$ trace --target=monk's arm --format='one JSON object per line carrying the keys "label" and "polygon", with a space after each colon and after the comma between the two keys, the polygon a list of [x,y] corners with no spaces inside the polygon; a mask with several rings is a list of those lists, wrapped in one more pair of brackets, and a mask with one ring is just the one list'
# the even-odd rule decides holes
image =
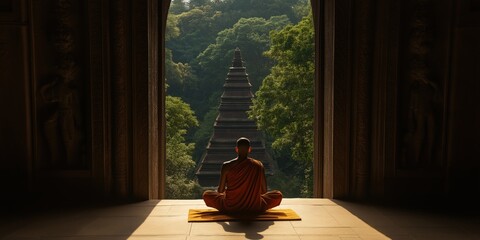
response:
{"label": "monk's arm", "polygon": [[262,185],[261,192],[263,194],[267,192],[267,185],[265,171],[265,169],[262,164],[263,176],[263,180],[265,181],[262,181]]}
{"label": "monk's arm", "polygon": [[227,168],[226,165],[222,165],[221,172],[220,181],[217,192],[222,193],[225,191],[226,177]]}

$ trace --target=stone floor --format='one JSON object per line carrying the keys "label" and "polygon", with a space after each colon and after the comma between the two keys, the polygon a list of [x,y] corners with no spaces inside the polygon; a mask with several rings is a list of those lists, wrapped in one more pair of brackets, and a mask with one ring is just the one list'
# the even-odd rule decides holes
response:
{"label": "stone floor", "polygon": [[188,208],[206,208],[201,200],[173,200],[149,201],[132,204],[106,207],[72,208],[68,210],[56,211],[51,210],[32,214],[11,220],[4,218],[0,222],[0,239],[69,239],[74,240],[97,239],[183,239],[199,240],[204,239],[280,239],[284,240],[295,239],[305,240],[310,239],[480,239],[480,221],[476,215],[465,216],[382,207],[324,199],[284,199],[279,208],[292,208],[302,217],[302,221],[263,221],[246,223],[232,222],[187,223]]}

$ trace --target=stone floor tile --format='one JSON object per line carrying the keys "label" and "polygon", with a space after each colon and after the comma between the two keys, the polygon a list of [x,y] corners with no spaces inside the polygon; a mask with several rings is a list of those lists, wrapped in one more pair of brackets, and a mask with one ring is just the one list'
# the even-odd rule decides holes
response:
{"label": "stone floor tile", "polygon": [[276,235],[271,235],[259,234],[257,235],[253,235],[241,236],[237,235],[237,236],[226,235],[206,236],[190,236],[186,239],[191,240],[235,240],[240,239],[238,240],[251,239],[256,239],[277,240],[300,240],[300,237],[296,235],[284,235],[280,236]]}
{"label": "stone floor tile", "polygon": [[178,217],[150,217],[146,219],[141,225],[132,232],[131,236],[142,235],[188,235],[191,229],[191,224],[187,222],[186,216],[182,216]]}
{"label": "stone floor tile", "polygon": [[135,231],[145,220],[145,217],[100,217],[95,219],[89,223],[81,225],[77,232],[72,232],[71,236],[72,235],[129,235]]}
{"label": "stone floor tile", "polygon": [[116,240],[127,239],[132,240],[130,239],[137,240],[151,240],[155,239],[168,240],[185,240],[187,236],[183,235],[168,235],[154,236],[156,235],[148,236],[133,236],[121,235],[117,235],[115,236],[67,236],[53,237],[43,238],[41,239],[56,240]]}
{"label": "stone floor tile", "polygon": [[123,206],[107,207],[109,208],[99,209],[100,210],[90,212],[90,215],[106,217],[125,217],[136,216],[145,217],[150,215],[154,209],[159,207],[153,206],[139,206],[121,205]]}
{"label": "stone floor tile", "polygon": [[279,221],[275,222],[271,221],[258,221],[254,222],[224,222],[202,223],[193,223],[192,228],[190,234],[191,236],[198,235],[236,235],[247,236],[251,235],[254,236],[259,234],[278,235],[295,235],[296,233],[293,227],[290,222],[286,221]]}
{"label": "stone floor tile", "polygon": [[360,236],[356,235],[340,235],[339,238],[343,240],[359,240],[361,239]]}
{"label": "stone floor tile", "polygon": [[396,223],[392,221],[391,217],[385,215],[380,211],[379,210],[372,207],[368,207],[368,206],[364,209],[361,208],[361,206],[356,206],[355,208],[351,207],[347,207],[341,206],[343,207],[349,212],[348,215],[353,215],[358,219],[369,224],[369,225],[377,227],[382,226],[394,226],[398,225]]}
{"label": "stone floor tile", "polygon": [[[213,222],[201,222],[197,223],[192,223],[190,234],[190,236],[195,236],[199,235],[201,236],[222,235],[226,236],[235,235],[242,236],[246,235],[244,233],[240,231],[236,232],[229,232],[225,231],[223,225],[225,223]],[[261,228],[259,227],[257,226],[257,228]]]}
{"label": "stone floor tile", "polygon": [[203,204],[204,206],[204,203],[202,199],[190,199],[186,200],[170,199],[163,199],[159,201],[157,205],[176,205],[174,206],[183,205],[194,205]]}
{"label": "stone floor tile", "polygon": [[47,239],[52,240],[112,240],[127,239],[130,237],[127,235],[123,235],[125,236],[119,235],[115,235],[117,236],[68,236],[50,237]]}
{"label": "stone floor tile", "polygon": [[325,240],[340,240],[342,239],[338,236],[334,235],[331,236],[327,235],[322,235],[321,237],[317,235],[300,235],[300,239],[303,240],[320,240],[318,239]]}
{"label": "stone floor tile", "polygon": [[355,233],[351,228],[345,227],[338,227],[334,228],[330,227],[308,227],[304,228],[302,227],[298,227],[300,228],[295,228],[295,231],[300,235],[355,235]]}
{"label": "stone floor tile", "polygon": [[47,236],[73,236],[77,234],[83,227],[90,224],[95,221],[96,221],[97,217],[83,218],[80,217],[66,216],[63,217],[55,215],[51,217],[46,216],[37,218],[34,220],[18,223],[22,225],[18,227],[13,231],[6,235],[12,238],[20,238],[42,236],[46,237]]}
{"label": "stone floor tile", "polygon": [[359,235],[360,239],[365,240],[384,240],[393,239],[382,234],[365,234],[363,235]]}
{"label": "stone floor tile", "polygon": [[334,216],[334,218],[338,223],[340,226],[359,227],[368,227],[369,225],[360,219],[356,218],[357,217],[345,216]]}
{"label": "stone floor tile", "polygon": [[[264,239],[269,240],[301,240],[299,236],[297,235],[263,235]],[[253,239],[255,239],[254,237]]]}
{"label": "stone floor tile", "polygon": [[[223,235],[218,235],[214,236],[208,235],[204,235],[206,236],[189,236],[188,235],[187,240],[242,240],[247,239],[243,236],[239,236]],[[260,239],[262,239],[261,238],[257,238]],[[261,236],[262,237],[263,239],[263,236]]]}
{"label": "stone floor tile", "polygon": [[384,235],[383,233],[374,228],[370,227],[362,227],[356,228],[358,227],[353,227],[352,229],[356,234],[361,235],[372,235],[379,234]]}
{"label": "stone floor tile", "polygon": [[295,228],[300,227],[346,227],[341,225],[340,225],[337,220],[330,216],[321,216],[317,217],[313,216],[306,216],[302,215],[302,220],[300,221],[293,221],[291,222],[292,224]]}
{"label": "stone floor tile", "polygon": [[330,213],[326,211],[324,207],[323,206],[309,205],[305,206],[299,205],[290,205],[284,208],[289,208],[293,210],[302,217],[311,216],[321,217],[322,216],[330,216]]}
{"label": "stone floor tile", "polygon": [[[199,208],[191,205],[173,205],[168,212],[168,214],[173,215],[188,215],[189,209],[197,209]],[[205,209],[206,209],[206,207],[202,207]]]}
{"label": "stone floor tile", "polygon": [[135,236],[130,236],[126,239],[131,240],[154,240],[158,239],[163,240],[186,240],[188,236],[184,235],[157,235],[143,236],[133,235]]}
{"label": "stone floor tile", "polygon": [[[126,239],[130,239],[128,235],[118,235],[114,236],[41,236],[22,238],[1,238],[7,240],[11,239],[20,240],[46,240],[44,239],[53,240],[113,240]],[[182,238],[185,239],[185,238],[186,237]]]}
{"label": "stone floor tile", "polygon": [[281,206],[284,205],[294,204],[299,205],[338,205],[333,202],[333,201],[329,199],[319,198],[284,198],[286,199],[282,199]]}
{"label": "stone floor tile", "polygon": [[453,239],[471,240],[475,239],[479,240],[478,235],[473,234],[469,231],[465,231],[459,228],[437,227],[413,227],[408,230],[412,236],[416,239],[436,239],[440,240]]}
{"label": "stone floor tile", "polygon": [[480,219],[475,216],[463,217],[401,209],[390,208],[325,199],[285,199],[278,208],[291,208],[300,215],[303,221],[252,222],[246,225],[239,222],[199,223],[187,223],[188,210],[192,208],[207,208],[201,199],[195,200],[154,200],[137,203],[104,207],[96,207],[88,209],[69,209],[53,211],[7,221],[0,221],[0,239],[39,240],[37,239],[98,240],[131,239],[214,239],[296,239],[401,239],[480,239]]}
{"label": "stone floor tile", "polygon": [[417,239],[410,235],[397,235],[393,234],[395,235],[384,235],[388,237],[388,239],[399,240],[415,240]]}
{"label": "stone floor tile", "polygon": [[334,218],[340,225],[354,227],[368,227],[369,225],[356,216],[351,213],[345,209],[344,209],[340,207],[325,207],[326,211],[330,214],[330,216]]}
{"label": "stone floor tile", "polygon": [[160,205],[159,206],[155,206],[151,212],[149,216],[164,216],[169,215],[170,210],[172,206]]}

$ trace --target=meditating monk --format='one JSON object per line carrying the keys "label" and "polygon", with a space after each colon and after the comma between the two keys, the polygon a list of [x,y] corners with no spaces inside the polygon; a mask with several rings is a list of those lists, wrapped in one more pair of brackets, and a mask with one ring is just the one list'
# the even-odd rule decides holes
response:
{"label": "meditating monk", "polygon": [[251,213],[260,213],[277,206],[281,203],[282,195],[280,191],[273,191],[267,192],[267,187],[266,183],[265,170],[263,165],[260,161],[247,157],[251,150],[250,141],[246,138],[242,137],[237,140],[235,151],[239,154],[237,158],[223,163],[221,170],[220,182],[217,191],[210,190],[204,191],[203,198],[207,206],[215,208],[221,212],[230,213],[246,212]]}

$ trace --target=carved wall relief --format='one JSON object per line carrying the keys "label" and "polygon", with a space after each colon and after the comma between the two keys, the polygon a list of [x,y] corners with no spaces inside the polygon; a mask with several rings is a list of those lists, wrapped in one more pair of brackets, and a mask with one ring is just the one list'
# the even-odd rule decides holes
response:
{"label": "carved wall relief", "polygon": [[439,168],[441,164],[440,156],[441,138],[442,113],[440,108],[443,108],[441,88],[438,83],[440,80],[435,78],[432,72],[431,61],[432,41],[433,37],[431,16],[432,14],[433,2],[429,0],[418,0],[412,2],[413,11],[409,18],[407,32],[404,48],[406,48],[404,59],[404,74],[399,94],[401,107],[400,112],[400,119],[399,123],[400,127],[400,161],[396,166],[401,169],[426,169]]}
{"label": "carved wall relief", "polygon": [[49,9],[51,9],[48,24],[47,43],[51,49],[52,63],[51,73],[46,77],[37,89],[41,105],[39,106],[43,111],[38,126],[41,130],[44,140],[43,144],[47,152],[44,156],[43,165],[48,168],[59,169],[83,169],[87,167],[86,156],[86,146],[85,142],[86,134],[86,130],[84,122],[85,118],[84,90],[86,82],[82,77],[78,51],[80,50],[79,42],[75,34],[75,28],[78,24],[78,20],[74,11],[79,11],[75,1],[69,0],[53,0]]}

